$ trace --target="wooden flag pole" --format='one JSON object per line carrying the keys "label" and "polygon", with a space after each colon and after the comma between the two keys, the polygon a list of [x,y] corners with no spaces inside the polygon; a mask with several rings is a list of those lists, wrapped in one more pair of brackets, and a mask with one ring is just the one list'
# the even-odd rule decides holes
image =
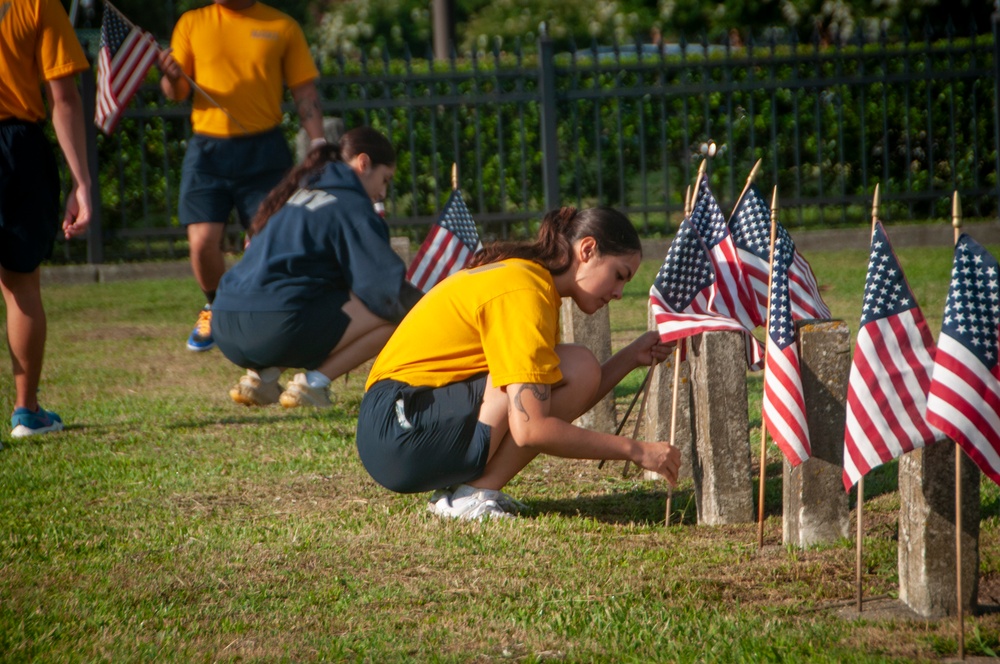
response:
{"label": "wooden flag pole", "polygon": [[[633,429],[632,438],[637,439],[638,434],[644,412],[650,386],[652,382],[651,378],[657,364],[656,360],[654,359],[648,370],[644,386],[641,391],[642,395],[639,408]],[[630,467],[630,461],[626,460],[623,466],[622,475],[623,478],[627,477],[627,474]]]}
{"label": "wooden flag pole", "polygon": [[458,190],[458,181],[457,162],[453,162],[451,173],[451,182],[453,190]]}
{"label": "wooden flag pole", "polygon": [[697,193],[701,182],[706,172],[708,159],[703,159],[699,167],[696,178],[694,187],[692,193],[692,197],[690,207],[693,211],[694,201],[697,197]]}
{"label": "wooden flag pole", "polygon": [[[645,387],[648,383],[651,376],[652,366],[650,366],[646,373],[644,378],[638,389],[632,399],[617,427],[614,435],[620,435],[622,430],[623,430],[628,418]],[[601,460],[598,465],[598,469],[602,469],[607,460]]]}
{"label": "wooden flag pole", "polygon": [[[764,536],[765,500],[766,463],[766,448],[767,430],[762,405],[760,457],[758,503],[758,547],[762,549]],[[771,218],[769,262],[768,301],[768,312],[770,312],[770,304],[773,273],[773,259],[777,230],[777,215],[778,209],[777,204],[778,188],[774,186],[771,205]],[[765,361],[764,374],[764,385],[766,385],[766,363]],[[768,334],[768,325],[765,323],[765,334]],[[768,314],[768,324],[770,316]]]}
{"label": "wooden flag pole", "polygon": [[[857,485],[856,526],[856,607],[859,614],[863,609],[863,516],[864,494],[864,476],[862,473]],[[875,227],[880,215],[880,196],[879,185],[876,184],[873,196],[871,230],[872,237],[875,231]]]}
{"label": "wooden flag pole", "polygon": [[[964,660],[964,617],[963,598],[962,547],[961,543],[962,531],[962,485],[961,478],[962,450],[957,441],[953,441],[955,446],[955,530],[957,609],[959,631],[958,635],[958,658]],[[952,218],[952,223],[954,231],[954,242],[956,245],[961,234],[962,213],[959,195],[957,190],[953,193]]]}
{"label": "wooden flag pole", "polygon": [[[680,367],[682,351],[682,345],[686,341],[680,338],[676,343],[674,354],[674,372],[672,392],[671,417],[669,444],[674,447],[676,436],[677,421],[678,397],[680,378]],[[673,488],[668,482],[665,512],[665,525],[670,526],[671,519]]]}
{"label": "wooden flag pole", "polygon": [[686,218],[690,216],[692,209],[692,189],[690,185],[688,185],[685,192],[684,207],[684,217]]}
{"label": "wooden flag pole", "polygon": [[758,159],[752,168],[747,178],[744,188],[736,200],[736,207],[732,210],[734,215],[740,203],[752,184],[762,163],[762,159]]}

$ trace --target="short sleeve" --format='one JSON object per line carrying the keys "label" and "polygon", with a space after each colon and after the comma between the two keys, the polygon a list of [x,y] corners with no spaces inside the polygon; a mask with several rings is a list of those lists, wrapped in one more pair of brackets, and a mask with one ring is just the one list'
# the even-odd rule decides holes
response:
{"label": "short sleeve", "polygon": [[558,355],[555,349],[558,338],[558,304],[554,305],[547,298],[545,293],[535,289],[520,289],[486,301],[480,309],[478,325],[489,371],[495,385],[500,387],[514,383],[554,384],[562,379]]}
{"label": "short sleeve", "polygon": [[315,64],[301,28],[298,24],[292,21],[290,26],[286,51],[282,65],[283,69],[283,76],[287,87],[294,88],[318,78],[319,72]]}
{"label": "short sleeve", "polygon": [[40,29],[36,54],[42,78],[47,81],[65,77],[89,68],[89,63],[73,30],[65,10],[57,0],[48,0],[41,3]]}

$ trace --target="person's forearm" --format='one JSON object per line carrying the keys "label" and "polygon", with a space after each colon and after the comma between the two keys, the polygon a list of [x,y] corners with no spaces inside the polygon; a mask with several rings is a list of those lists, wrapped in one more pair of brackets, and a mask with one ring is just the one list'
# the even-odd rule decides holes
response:
{"label": "person's forearm", "polygon": [[[77,187],[89,188],[91,183],[87,155],[86,136],[82,108],[82,101],[78,93],[62,95],[52,103],[52,120],[57,139],[71,173],[73,180]],[[75,92],[75,81],[72,88]]]}
{"label": "person's forearm", "polygon": [[295,88],[292,92],[301,125],[311,140],[325,138],[321,108],[317,89],[312,82]]}

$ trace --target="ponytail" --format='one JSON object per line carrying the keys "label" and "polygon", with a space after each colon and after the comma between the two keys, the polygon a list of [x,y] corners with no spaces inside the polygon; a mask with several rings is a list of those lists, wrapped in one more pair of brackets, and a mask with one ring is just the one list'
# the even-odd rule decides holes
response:
{"label": "ponytail", "polygon": [[537,239],[532,243],[496,242],[486,246],[474,255],[468,267],[475,267],[512,258],[517,258],[534,261],[544,266],[555,276],[564,273],[572,265],[572,248],[576,241],[584,237],[594,237],[598,252],[603,255],[622,255],[641,252],[641,243],[633,224],[624,214],[610,207],[600,207],[578,210],[573,207],[563,207],[546,214],[541,223]]}

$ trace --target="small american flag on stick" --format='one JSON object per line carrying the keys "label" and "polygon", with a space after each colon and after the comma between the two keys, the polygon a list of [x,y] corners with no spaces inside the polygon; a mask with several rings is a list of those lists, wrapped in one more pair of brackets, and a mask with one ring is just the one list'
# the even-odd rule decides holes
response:
{"label": "small american flag on stick", "polygon": [[963,234],[956,243],[951,282],[935,357],[927,405],[928,421],[958,443],[962,448],[993,481],[1000,484],[1000,369],[997,362],[1000,342],[1000,267],[993,256],[968,235]]}
{"label": "small american flag on stick", "polygon": [[787,234],[777,229],[771,264],[770,286],[762,415],[768,432],[793,467],[808,459],[811,453],[802,382],[798,342],[791,306],[789,269],[793,262],[794,247]]}
{"label": "small american flag on stick", "polygon": [[913,450],[930,444],[943,435],[926,422],[926,404],[934,358],[933,338],[880,222],[875,222],[861,320],[848,384],[845,433],[843,483],[848,491],[871,469]]}
{"label": "small american flag on stick", "polygon": [[465,203],[460,190],[454,188],[438,220],[433,226],[418,252],[408,271],[407,278],[414,286],[425,292],[451,274],[465,267],[474,255],[482,246],[474,221]]}
{"label": "small american flag on stick", "polygon": [[116,127],[125,108],[143,82],[159,51],[157,44],[150,34],[129,23],[112,4],[105,2],[97,70],[97,96],[95,123],[105,134],[111,134]]}

